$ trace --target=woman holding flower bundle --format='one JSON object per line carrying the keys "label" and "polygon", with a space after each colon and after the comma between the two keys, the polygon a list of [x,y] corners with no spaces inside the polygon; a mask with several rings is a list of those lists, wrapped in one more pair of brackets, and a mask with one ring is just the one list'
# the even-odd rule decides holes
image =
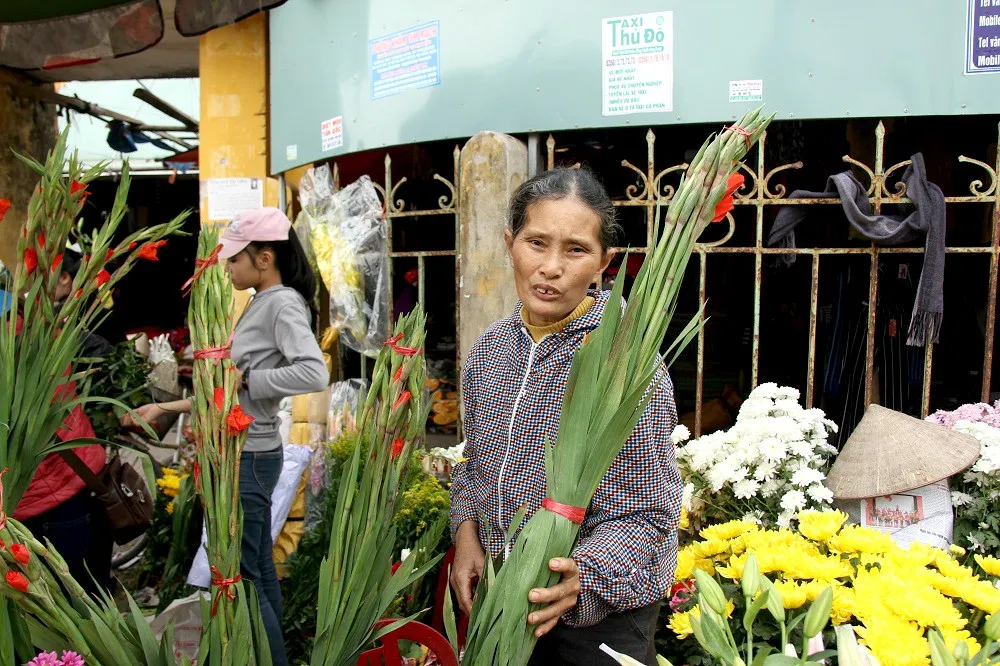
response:
{"label": "woman holding flower bundle", "polygon": [[[315,292],[315,280],[305,254],[288,218],[278,209],[268,207],[241,213],[222,234],[218,258],[227,260],[227,271],[236,290],[255,289],[255,293],[233,330],[231,357],[239,371],[239,405],[252,418],[240,463],[240,495],[243,511],[241,575],[255,585],[274,665],[283,666],[287,663],[281,629],[282,601],[272,556],[271,521],[271,496],[282,469],[282,443],[278,428],[279,403],[281,398],[324,390],[330,378],[312,327],[312,302]],[[170,411],[191,411],[191,400],[142,406],[137,412],[149,422]]]}
{"label": "woman holding flower bundle", "polygon": [[[663,368],[654,381],[652,398],[626,445],[602,481],[589,507],[567,507],[546,498],[545,447],[555,441],[573,355],[600,322],[609,294],[588,290],[595,277],[609,266],[617,226],[612,202],[591,171],[560,168],[538,175],[520,186],[512,198],[505,238],[520,303],[513,315],[492,325],[471,349],[462,379],[465,413],[466,461],[454,467],[451,518],[456,551],[451,580],[463,612],[470,614],[477,580],[482,575],[486,556],[500,558],[531,515],[541,509],[555,511],[581,524],[580,540],[570,558],[555,558],[548,564],[562,579],[552,588],[531,590],[529,601],[546,605],[527,616],[541,638],[534,652],[531,664],[601,664],[608,658],[599,649],[602,642],[649,665],[655,663],[653,640],[659,604],[673,582],[682,487],[670,435],[677,420],[671,380]],[[522,509],[527,509],[520,524],[511,525]]]}

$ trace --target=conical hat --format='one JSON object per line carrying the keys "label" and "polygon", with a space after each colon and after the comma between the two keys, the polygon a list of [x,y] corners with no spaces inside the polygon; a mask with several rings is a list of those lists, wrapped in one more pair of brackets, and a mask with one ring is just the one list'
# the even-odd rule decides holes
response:
{"label": "conical hat", "polygon": [[871,405],[835,461],[826,481],[836,499],[856,499],[885,496],[925,486],[963,471],[973,464],[979,457],[980,447],[978,440],[971,436],[940,425],[928,422],[876,405]]}

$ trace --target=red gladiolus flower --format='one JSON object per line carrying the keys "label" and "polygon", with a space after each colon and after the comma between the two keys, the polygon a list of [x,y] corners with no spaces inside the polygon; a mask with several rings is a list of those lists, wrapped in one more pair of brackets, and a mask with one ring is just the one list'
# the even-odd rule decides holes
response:
{"label": "red gladiolus flower", "polygon": [[134,242],[131,242],[128,248],[129,252],[130,251],[134,250],[137,245],[137,242],[133,241]]}
{"label": "red gladiolus flower", "polygon": [[55,256],[50,270],[52,273],[56,273],[58,269],[61,264],[63,258],[63,254],[61,253]]}
{"label": "red gladiolus flower", "polygon": [[254,420],[254,418],[244,412],[241,406],[235,405],[226,417],[227,428],[230,436],[236,436],[241,432],[247,429]]}
{"label": "red gladiolus flower", "polygon": [[17,561],[26,566],[30,560],[30,552],[23,544],[12,544],[10,551]]}
{"label": "red gladiolus flower", "polygon": [[402,564],[401,562],[396,562],[392,565],[391,570],[391,574],[394,575]]}
{"label": "red gladiolus flower", "polygon": [[2,539],[0,539],[0,551],[6,550],[6,545]]}
{"label": "red gladiolus flower", "polygon": [[81,297],[83,293],[83,289],[81,288],[79,288],[76,293],[74,297],[77,298],[77,299]]}
{"label": "red gladiolus flower", "polygon": [[11,206],[10,200],[4,198],[0,198],[0,221],[2,221],[7,212]]}
{"label": "red gladiolus flower", "polygon": [[9,586],[23,593],[28,591],[29,582],[21,573],[9,570],[6,576],[6,581]]}
{"label": "red gladiolus flower", "polygon": [[138,254],[139,258],[151,261],[158,261],[157,251],[161,247],[166,244],[165,239],[144,244],[139,250]]}
{"label": "red gladiolus flower", "polygon": [[726,217],[727,214],[734,209],[734,205],[733,196],[736,190],[740,188],[744,183],[744,176],[738,172],[731,175],[727,183],[726,193],[715,209],[712,222],[719,222]]}
{"label": "red gladiolus flower", "polygon": [[88,196],[89,192],[86,191],[86,185],[75,180],[72,180],[70,187],[70,194],[75,195],[79,192],[83,192],[82,198],[86,198]]}
{"label": "red gladiolus flower", "polygon": [[98,289],[100,288],[109,281],[111,277],[107,270],[102,269],[97,276],[96,281]]}
{"label": "red gladiolus flower", "polygon": [[410,400],[411,394],[409,390],[404,390],[399,397],[396,402],[393,408],[394,410],[399,408]]}
{"label": "red gladiolus flower", "polygon": [[38,263],[38,259],[36,250],[32,248],[27,248],[24,253],[23,261],[26,270],[29,275],[37,268]]}
{"label": "red gladiolus flower", "polygon": [[405,441],[401,438],[397,438],[392,442],[391,458],[395,461],[401,454],[405,445]]}
{"label": "red gladiolus flower", "polygon": [[40,247],[44,247],[46,243],[46,237],[44,233],[40,232],[37,236],[37,242],[39,246]]}
{"label": "red gladiolus flower", "polygon": [[220,412],[223,410],[225,398],[224,388],[214,388],[214,399],[215,405]]}
{"label": "red gladiolus flower", "polygon": [[394,382],[397,382],[401,380],[403,370],[403,366],[401,365],[397,370],[395,374],[394,375]]}
{"label": "red gladiolus flower", "polygon": [[114,254],[114,250],[113,248],[109,248],[106,254],[105,261],[106,262],[110,261],[113,258]]}

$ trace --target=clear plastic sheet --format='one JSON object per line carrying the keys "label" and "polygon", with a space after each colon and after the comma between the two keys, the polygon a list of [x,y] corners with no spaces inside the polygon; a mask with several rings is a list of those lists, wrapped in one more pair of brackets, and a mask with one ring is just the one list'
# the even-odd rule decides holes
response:
{"label": "clear plastic sheet", "polygon": [[382,219],[382,206],[372,181],[366,175],[335,193],[329,167],[325,165],[308,171],[300,183],[300,199],[302,212],[296,222],[297,232],[302,233],[308,228],[310,250],[321,278],[330,296],[330,325],[340,332],[343,343],[350,349],[374,357],[389,334],[388,281],[389,268],[385,225]]}

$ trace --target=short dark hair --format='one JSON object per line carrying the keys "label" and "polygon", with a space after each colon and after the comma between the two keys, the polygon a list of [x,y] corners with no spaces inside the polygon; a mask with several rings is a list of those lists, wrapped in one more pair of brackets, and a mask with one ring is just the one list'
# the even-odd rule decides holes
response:
{"label": "short dark hair", "polygon": [[562,199],[573,196],[598,215],[600,222],[600,241],[602,249],[606,251],[614,245],[620,227],[617,221],[615,208],[603,185],[591,170],[585,167],[576,168],[558,167],[539,174],[524,182],[515,192],[510,201],[508,211],[508,225],[512,236],[516,237],[525,225],[528,206],[542,200]]}
{"label": "short dark hair", "polygon": [[61,265],[62,271],[68,274],[71,279],[75,279],[82,262],[82,255],[73,250],[66,248],[63,253],[63,259]]}

